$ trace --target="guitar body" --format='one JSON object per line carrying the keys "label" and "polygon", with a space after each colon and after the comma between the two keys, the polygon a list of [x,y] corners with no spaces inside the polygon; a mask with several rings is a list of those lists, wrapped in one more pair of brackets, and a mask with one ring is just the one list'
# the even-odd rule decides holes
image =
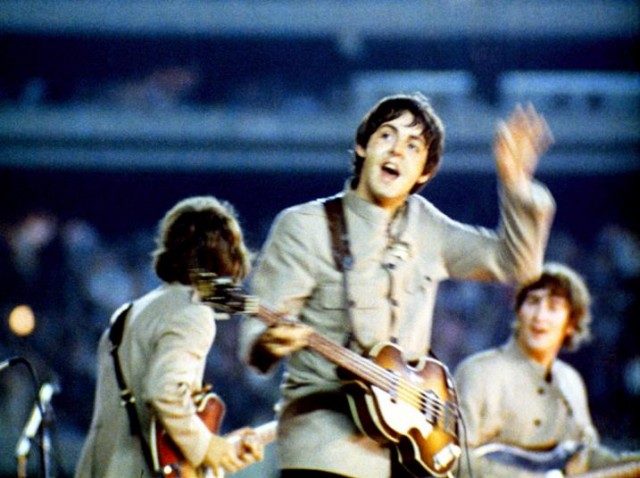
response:
{"label": "guitar body", "polygon": [[[158,475],[167,478],[197,478],[198,470],[193,468],[186,460],[167,432],[154,418],[151,424],[151,447],[155,470]],[[206,392],[196,397],[195,402],[198,416],[212,433],[218,433],[226,408],[224,403],[219,396],[211,392]]]}
{"label": "guitar body", "polygon": [[[445,366],[437,360],[425,357],[414,368],[406,363],[399,348],[389,343],[381,343],[370,351],[370,359],[384,369],[392,372],[397,380],[387,391],[360,380],[355,380],[346,386],[352,413],[359,428],[367,435],[382,444],[395,443],[400,461],[413,475],[420,476],[426,471],[435,476],[444,476],[453,468],[459,455],[457,420],[457,399],[452,380]],[[416,387],[422,391],[417,396],[414,391]],[[450,408],[450,413],[442,411],[442,407]]]}

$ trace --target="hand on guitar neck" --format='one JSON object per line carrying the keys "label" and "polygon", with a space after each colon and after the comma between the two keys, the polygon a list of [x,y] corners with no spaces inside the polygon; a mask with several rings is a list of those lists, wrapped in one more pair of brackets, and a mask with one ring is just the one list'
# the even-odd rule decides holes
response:
{"label": "hand on guitar neck", "polygon": [[261,344],[270,355],[280,358],[288,355],[307,346],[311,335],[314,330],[308,326],[298,322],[288,321],[284,319],[280,322],[272,325],[261,335]]}
{"label": "hand on guitar neck", "polygon": [[[206,466],[214,470],[223,470],[230,473],[234,473],[254,463],[263,459],[264,451],[264,446],[262,442],[256,438],[256,433],[249,428],[244,428],[226,436],[212,435],[203,463]],[[221,477],[220,472],[216,476]]]}
{"label": "hand on guitar neck", "polygon": [[187,461],[160,422],[153,416],[151,423],[151,454],[157,476],[167,478],[197,478],[202,476],[220,478],[224,477],[225,472],[234,473],[254,463],[263,459],[264,446],[276,439],[277,421],[271,421],[255,428],[245,427],[223,436],[218,435],[226,407],[221,399],[214,393],[206,391],[194,397],[198,416],[213,434],[202,464],[200,468],[195,468]]}

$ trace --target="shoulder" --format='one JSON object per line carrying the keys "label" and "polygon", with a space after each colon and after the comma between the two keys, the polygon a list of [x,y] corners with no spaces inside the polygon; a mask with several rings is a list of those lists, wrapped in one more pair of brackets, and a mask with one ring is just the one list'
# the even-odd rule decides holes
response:
{"label": "shoulder", "polygon": [[504,357],[500,348],[491,348],[474,354],[473,354],[462,360],[456,369],[456,375],[461,374],[475,374],[484,369],[495,365],[504,361]]}
{"label": "shoulder", "polygon": [[417,193],[409,196],[407,201],[411,210],[416,210],[419,214],[423,214],[446,217],[433,203],[423,196]]}
{"label": "shoulder", "polygon": [[461,223],[447,215],[425,197],[419,194],[414,194],[408,197],[409,214],[417,218],[420,224],[429,223],[432,227],[435,226],[445,228],[446,230],[450,230],[451,226],[458,227]]}
{"label": "shoulder", "polygon": [[324,199],[318,199],[289,207],[283,210],[276,216],[272,230],[280,232],[305,230],[311,227],[321,224],[326,224],[326,214],[324,208]]}
{"label": "shoulder", "polygon": [[139,303],[141,307],[140,315],[156,316],[162,319],[155,321],[160,328],[202,328],[209,329],[213,327],[214,312],[212,308],[202,303],[192,300],[193,292],[190,287],[180,284],[166,284],[141,299]]}
{"label": "shoulder", "polygon": [[[457,367],[454,375],[456,380],[464,387],[467,384],[486,384],[482,386],[488,386],[489,382],[496,386],[503,381],[508,381],[516,375],[521,373],[522,363],[514,358],[509,352],[507,345],[493,348],[482,351],[472,355],[463,360]],[[491,376],[491,380],[487,379]]]}
{"label": "shoulder", "polygon": [[556,359],[553,366],[553,373],[559,377],[563,382],[570,383],[574,387],[579,387],[584,388],[584,381],[582,377],[578,371],[573,366],[561,359]]}

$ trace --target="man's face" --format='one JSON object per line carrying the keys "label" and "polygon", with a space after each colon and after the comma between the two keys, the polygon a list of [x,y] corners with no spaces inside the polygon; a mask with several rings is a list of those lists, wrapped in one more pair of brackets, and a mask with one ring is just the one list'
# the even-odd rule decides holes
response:
{"label": "man's face", "polygon": [[404,203],[411,190],[416,183],[422,184],[428,180],[430,174],[422,174],[427,158],[428,148],[422,133],[422,126],[418,124],[410,126],[414,119],[412,113],[406,112],[397,118],[382,124],[369,139],[366,149],[359,145],[355,146],[357,154],[365,158],[356,192],[363,199],[387,209],[395,209]]}
{"label": "man's face", "polygon": [[571,306],[567,298],[556,295],[552,295],[550,289],[543,288],[529,291],[521,305],[517,313],[519,322],[518,335],[518,342],[525,353],[530,357],[540,363],[548,366],[554,360],[561,348],[567,334],[573,333],[574,328],[570,321]]}

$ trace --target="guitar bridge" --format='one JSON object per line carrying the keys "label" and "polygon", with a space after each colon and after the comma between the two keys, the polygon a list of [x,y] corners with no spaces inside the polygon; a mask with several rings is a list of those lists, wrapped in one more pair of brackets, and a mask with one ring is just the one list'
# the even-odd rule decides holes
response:
{"label": "guitar bridge", "polygon": [[461,453],[461,448],[457,445],[453,443],[450,443],[437,453],[433,457],[434,466],[436,470],[440,470],[445,469],[450,466],[452,462],[460,457]]}

